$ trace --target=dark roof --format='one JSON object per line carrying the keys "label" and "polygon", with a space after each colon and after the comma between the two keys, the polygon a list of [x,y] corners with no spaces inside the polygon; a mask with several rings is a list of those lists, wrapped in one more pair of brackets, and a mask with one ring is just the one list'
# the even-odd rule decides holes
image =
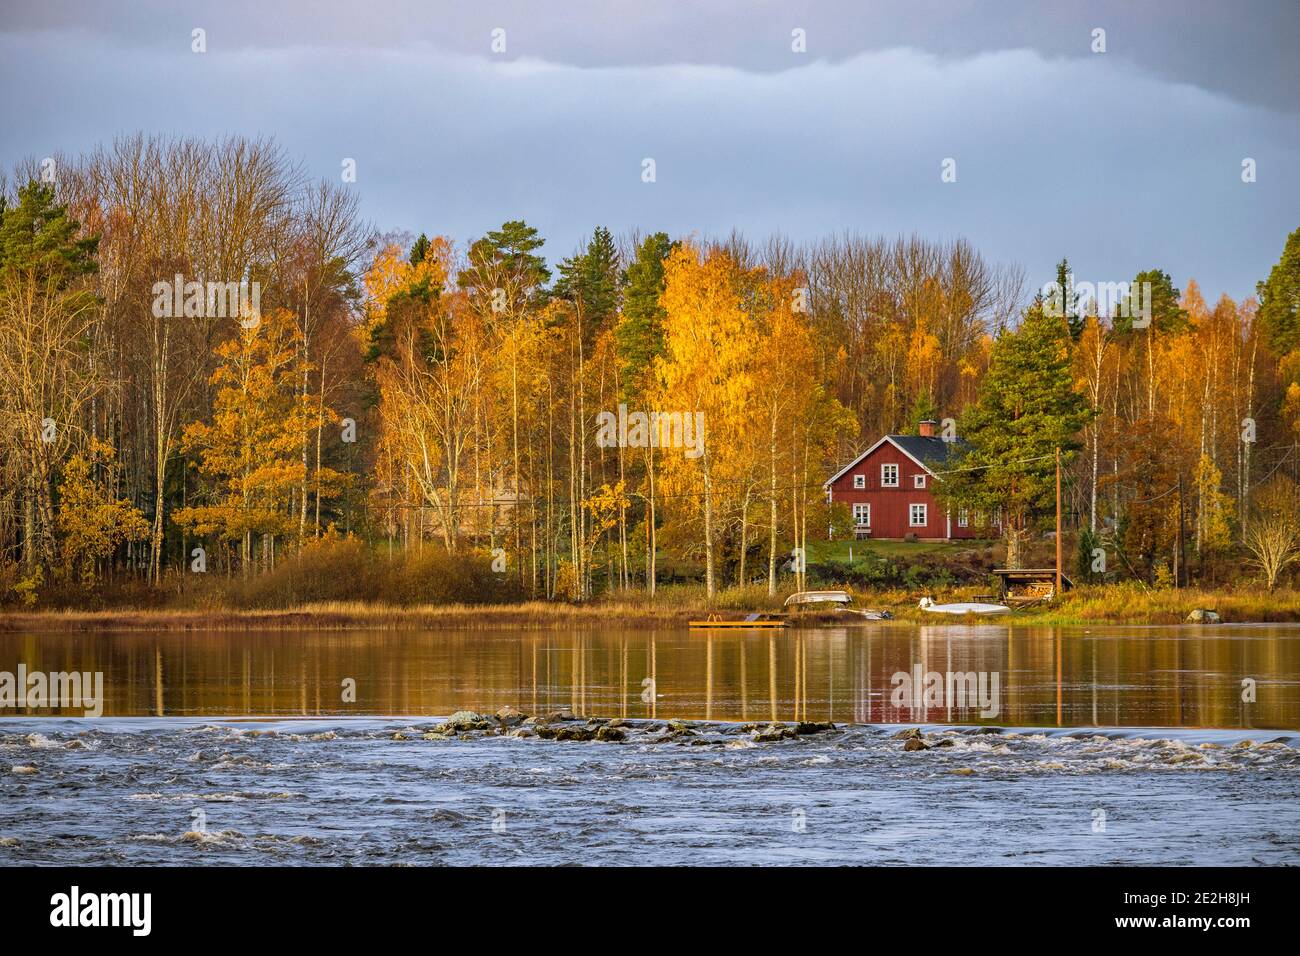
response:
{"label": "dark roof", "polygon": [[925,437],[917,435],[889,435],[889,439],[909,455],[921,463],[932,472],[942,471],[950,461],[957,460],[969,444],[960,438],[950,442],[938,437]]}

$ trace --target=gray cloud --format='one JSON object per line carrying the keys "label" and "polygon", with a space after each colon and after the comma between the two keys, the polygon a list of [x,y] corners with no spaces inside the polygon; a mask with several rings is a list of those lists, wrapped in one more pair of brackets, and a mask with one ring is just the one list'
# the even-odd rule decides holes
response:
{"label": "gray cloud", "polygon": [[1300,108],[1299,5],[1293,0],[1253,0],[1249,3],[1202,0],[878,0],[712,0],[496,0],[490,3],[465,0],[315,0],[309,3],[269,3],[263,0],[178,4],[173,0],[138,0],[128,6],[89,0],[23,0],[11,4],[0,31],[12,33],[82,30],[110,47],[152,47],[187,42],[190,28],[201,25],[223,49],[315,47],[384,50],[420,45],[463,56],[489,58],[489,31],[498,26],[508,30],[508,57],[529,57],[572,66],[654,66],[679,63],[727,66],[766,73],[790,67],[789,31],[796,26],[807,30],[810,56],[838,62],[869,52],[904,46],[953,58],[1012,49],[1030,49],[1048,58],[1089,56],[1092,29],[1105,28],[1109,53],[1159,77],[1292,112]]}
{"label": "gray cloud", "polygon": [[[359,4],[336,17],[313,4],[311,16],[231,3],[196,14],[168,6],[117,21],[98,11],[77,19],[67,6],[20,7],[0,37],[0,118],[6,131],[0,162],[84,149],[124,132],[273,134],[317,175],[337,177],[342,157],[356,157],[365,213],[383,227],[442,232],[464,241],[509,218],[524,217],[544,231],[551,256],[565,255],[595,224],[720,235],[732,229],[809,238],[840,230],[969,237],[986,255],[1023,263],[1034,282],[1046,281],[1056,258],[1068,253],[1081,279],[1120,281],[1151,265],[1200,281],[1207,294],[1247,295],[1277,257],[1300,208],[1295,176],[1300,140],[1292,112],[1232,86],[1268,68],[1270,45],[1212,53],[1208,37],[1164,23],[1159,49],[1183,49],[1183,67],[1217,57],[1217,82],[1192,82],[1144,45],[1140,56],[1126,54],[1126,28],[1108,26],[1108,54],[1086,53],[1092,17],[1052,5],[1055,27],[1006,3],[1002,26],[971,4],[919,5],[897,20],[873,6],[864,41],[818,5],[806,14],[810,53],[789,52],[789,17],[771,4],[711,3],[705,26],[674,6],[600,4],[614,10],[588,18],[587,4],[494,5],[486,14],[466,3],[417,16],[413,4],[385,14]],[[489,24],[507,27],[509,54],[495,59],[487,51]],[[208,29],[208,54],[188,52],[192,25]],[[1238,173],[1246,155],[1259,161],[1259,182],[1245,186]],[[940,183],[940,161],[957,159],[958,183]],[[640,182],[642,158],[656,159],[658,182]]]}

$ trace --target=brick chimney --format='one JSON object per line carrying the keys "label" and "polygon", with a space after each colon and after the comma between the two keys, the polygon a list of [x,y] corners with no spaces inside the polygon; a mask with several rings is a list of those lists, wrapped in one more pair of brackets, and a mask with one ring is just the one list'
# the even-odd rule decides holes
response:
{"label": "brick chimney", "polygon": [[918,432],[921,437],[934,437],[937,423],[934,419],[926,419],[918,422]]}

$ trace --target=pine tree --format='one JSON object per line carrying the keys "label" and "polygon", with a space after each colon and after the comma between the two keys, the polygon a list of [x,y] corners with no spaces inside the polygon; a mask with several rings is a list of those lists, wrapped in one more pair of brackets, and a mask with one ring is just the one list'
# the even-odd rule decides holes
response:
{"label": "pine tree", "polygon": [[99,237],[76,238],[81,225],[69,217],[67,207],[58,203],[52,186],[34,181],[19,189],[18,205],[8,210],[0,221],[0,267],[29,274],[42,282],[52,282],[57,289],[62,289],[78,277],[97,271],[96,253]]}
{"label": "pine tree", "polygon": [[520,220],[505,222],[499,230],[489,231],[486,236],[471,246],[470,257],[481,269],[485,268],[501,275],[502,283],[500,287],[506,289],[512,301],[508,304],[511,311],[522,304],[513,300],[538,300],[544,298],[544,288],[552,276],[544,258],[536,253],[545,244],[537,229]]}

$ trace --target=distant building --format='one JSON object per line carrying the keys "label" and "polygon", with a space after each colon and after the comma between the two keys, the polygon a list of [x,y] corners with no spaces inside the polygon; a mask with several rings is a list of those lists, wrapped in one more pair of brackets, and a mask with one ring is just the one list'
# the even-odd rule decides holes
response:
{"label": "distant building", "polygon": [[967,444],[959,439],[947,441],[935,435],[936,421],[926,420],[919,423],[917,435],[885,435],[824,483],[829,503],[840,502],[849,505],[853,530],[856,537],[900,539],[911,533],[921,540],[966,539],[980,537],[975,517],[962,508],[956,515],[942,510],[934,498],[933,489],[951,459],[955,459]]}

